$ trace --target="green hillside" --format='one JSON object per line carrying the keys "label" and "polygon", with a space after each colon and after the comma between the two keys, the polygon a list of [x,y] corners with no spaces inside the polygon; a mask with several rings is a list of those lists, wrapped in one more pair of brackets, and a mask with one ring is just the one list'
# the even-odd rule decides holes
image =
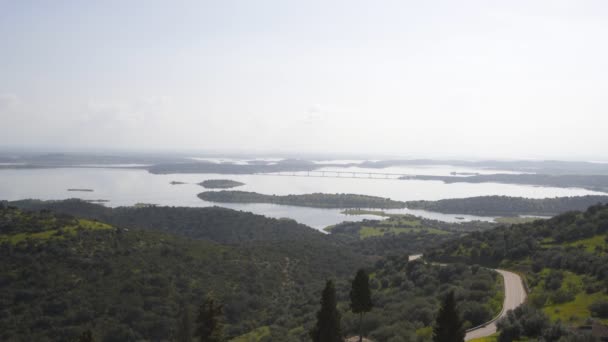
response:
{"label": "green hillside", "polygon": [[[303,233],[296,240],[277,243],[270,239],[237,244],[222,244],[207,240],[194,240],[151,230],[127,229],[46,211],[32,212],[3,207],[0,211],[0,302],[0,341],[47,341],[70,340],[86,329],[91,329],[99,341],[168,340],[177,332],[180,302],[189,303],[191,312],[207,293],[212,292],[224,303],[228,336],[238,336],[261,326],[272,325],[274,338],[285,340],[290,330],[296,329],[293,338],[300,340],[313,320],[316,304],[315,293],[327,277],[345,277],[355,269],[366,264],[363,259],[337,246],[333,242],[314,238],[323,234],[311,230],[313,238],[307,239]],[[269,221],[264,226],[280,225],[283,221],[256,218]],[[255,217],[249,227],[234,230],[256,230]]]}
{"label": "green hillside", "polygon": [[444,242],[440,247],[429,249],[424,255],[434,261],[452,262],[456,261],[505,268],[520,272],[525,278],[530,291],[528,301],[531,306],[541,309],[553,321],[560,321],[567,326],[576,327],[588,324],[593,320],[602,323],[608,323],[608,205],[595,205],[582,212],[569,212],[547,220],[540,220],[530,223],[503,227],[483,232],[475,232],[455,240]]}
{"label": "green hillside", "polygon": [[478,215],[487,216],[506,216],[531,215],[552,216],[569,211],[578,210],[585,210],[590,206],[599,203],[608,203],[608,196],[592,195],[585,196],[563,197],[536,199],[519,197],[499,196],[483,196],[464,198],[443,199],[436,201],[410,201],[406,202],[409,209],[420,209],[445,213]]}
{"label": "green hillside", "polygon": [[[351,278],[359,267],[366,267],[370,273],[375,308],[367,317],[364,327],[366,334],[378,340],[428,339],[441,296],[455,289],[467,326],[477,325],[493,316],[499,309],[502,294],[500,280],[494,272],[482,268],[457,265],[441,267],[420,262],[408,262],[403,250],[395,249],[392,256],[377,257],[384,240],[391,241],[393,234],[356,240],[362,243],[377,240],[369,256],[348,238],[348,234],[324,234],[289,220],[278,220],[221,208],[124,208],[112,209],[72,200],[55,202],[25,201],[11,203],[39,211],[28,211],[2,205],[0,209],[0,294],[0,341],[69,341],[90,328],[97,341],[173,340],[182,329],[180,313],[184,304],[192,315],[207,294],[212,293],[225,307],[226,336],[237,340],[306,341],[319,305],[319,295],[325,279],[335,279],[344,334],[356,334],[358,318],[349,312],[348,299]],[[417,231],[410,234],[429,234]]]}

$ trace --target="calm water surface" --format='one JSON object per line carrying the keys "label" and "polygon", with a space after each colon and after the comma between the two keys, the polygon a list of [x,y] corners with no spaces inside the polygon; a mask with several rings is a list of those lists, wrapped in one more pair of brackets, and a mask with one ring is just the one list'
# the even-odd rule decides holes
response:
{"label": "calm water surface", "polygon": [[[217,204],[200,200],[196,195],[206,190],[197,184],[206,179],[228,178],[245,183],[239,190],[280,195],[320,192],[329,193],[352,193],[386,197],[396,200],[433,200],[488,195],[501,195],[537,198],[594,194],[598,192],[572,188],[567,189],[491,183],[474,184],[462,183],[445,184],[439,181],[400,180],[393,179],[296,177],[274,175],[232,175],[198,174],[155,175],[143,170],[130,169],[76,168],[60,168],[58,169],[0,170],[0,199],[9,200],[32,198],[48,200],[53,199],[80,198],[90,200],[100,199],[109,201],[106,205],[114,207],[132,205],[136,203],[151,203],[159,205],[200,207],[216,205],[261,214],[272,217],[287,217],[316,228],[321,228],[347,220],[354,221],[376,216],[348,216],[335,209],[321,209],[265,204]],[[486,170],[465,169],[447,166],[423,168],[391,168],[390,172],[395,171],[399,173],[448,175],[452,172],[486,172]],[[420,216],[447,221],[460,221],[455,217],[463,217],[467,220],[479,219],[488,221],[492,218],[463,215],[449,215],[416,210],[403,209],[390,212],[412,213]],[[68,188],[94,189],[94,192],[68,192]],[[390,169],[357,169],[357,171],[385,172]],[[188,184],[170,185],[170,181],[180,181]],[[338,168],[337,170],[345,171],[354,169]]]}

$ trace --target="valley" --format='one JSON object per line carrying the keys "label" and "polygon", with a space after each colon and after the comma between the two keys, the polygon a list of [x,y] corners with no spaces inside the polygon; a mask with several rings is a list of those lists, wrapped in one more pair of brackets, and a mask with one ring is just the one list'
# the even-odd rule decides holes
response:
{"label": "valley", "polygon": [[[73,338],[88,328],[101,341],[171,340],[185,331],[181,321],[185,312],[195,316],[197,303],[210,293],[224,305],[224,334],[231,341],[306,341],[314,319],[317,297],[324,281],[333,278],[345,335],[358,332],[358,319],[349,311],[348,296],[349,279],[358,268],[368,270],[375,309],[367,316],[364,332],[372,341],[430,340],[440,299],[454,291],[467,341],[507,333],[512,317],[507,315],[527,298],[520,315],[545,315],[548,328],[558,319],[570,330],[596,318],[591,304],[604,300],[599,275],[588,269],[555,269],[554,265],[527,266],[527,261],[495,254],[505,247],[493,246],[491,239],[480,243],[466,242],[454,250],[454,244],[503,231],[519,231],[525,227],[541,227],[550,222],[575,221],[560,218],[591,208],[596,218],[608,196],[576,189],[535,188],[557,196],[528,198],[508,195],[528,190],[520,185],[496,188],[484,196],[418,199],[399,186],[411,180],[316,178],[232,174],[229,179],[213,174],[179,174],[158,175],[129,167],[89,169],[77,167],[11,171],[18,175],[65,172],[75,189],[95,188],[95,197],[110,198],[98,205],[94,199],[61,199],[61,180],[49,191],[50,200],[15,200],[2,202],[0,249],[9,262],[0,270],[1,301],[12,308],[0,317],[4,333],[0,338],[9,340],[26,335],[41,341]],[[517,246],[516,258],[541,245],[543,253],[555,253],[560,247],[579,253],[603,253],[605,242],[602,235],[582,235],[574,240],[562,234],[579,234],[559,230],[547,236],[532,234],[534,240],[502,242],[506,246]],[[114,197],[126,188],[114,176],[102,185],[97,178],[80,178],[83,170],[96,175],[131,175],[129,187],[140,184],[121,206]],[[472,177],[470,169],[437,167],[416,170],[429,173],[454,173],[459,177]],[[69,301],[57,296],[43,297],[43,284],[49,284],[57,294],[77,288]],[[549,277],[564,281],[554,294],[544,295]],[[584,222],[590,214],[581,214],[577,227],[602,227],[603,220]],[[17,271],[34,262],[42,277]],[[308,189],[354,189],[363,192],[313,192]],[[34,322],[19,318],[32,312],[42,312],[41,318]],[[312,217],[323,224],[307,226]],[[423,254],[423,258],[409,260],[408,255]],[[271,189],[269,193],[250,191],[259,188]],[[120,300],[127,292],[132,299],[126,302]],[[550,257],[533,254],[535,261]],[[159,197],[158,189],[172,195]],[[224,190],[237,185],[242,191]],[[385,191],[395,197],[377,196]],[[519,336],[530,336],[530,332],[521,331]],[[79,317],[62,321],[57,317]],[[436,189],[449,189],[450,183]],[[4,186],[9,193],[16,188]],[[26,287],[27,295],[17,289]]]}

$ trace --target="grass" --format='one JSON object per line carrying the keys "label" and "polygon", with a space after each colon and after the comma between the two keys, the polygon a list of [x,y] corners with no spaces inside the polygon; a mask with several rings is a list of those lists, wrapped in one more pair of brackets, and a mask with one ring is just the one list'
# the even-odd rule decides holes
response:
{"label": "grass", "polygon": [[[568,324],[583,324],[587,318],[591,317],[591,314],[588,308],[591,304],[600,300],[608,300],[608,295],[601,292],[590,294],[584,292],[580,292],[573,301],[561,304],[544,306],[543,311],[553,320],[560,320]],[[603,323],[608,323],[608,319],[602,319]]]}
{"label": "grass", "polygon": [[419,227],[375,227],[363,226],[359,231],[359,235],[361,239],[378,236],[382,236],[386,234],[396,234],[394,235],[405,233],[414,233],[427,232],[431,234],[449,234],[449,232],[433,228]]}
{"label": "grass", "polygon": [[374,215],[378,216],[387,217],[391,216],[391,215],[379,210],[374,210],[354,209],[346,209],[341,212],[341,213],[347,215]]}
{"label": "grass", "polygon": [[382,221],[382,225],[397,226],[418,227],[422,226],[421,225],[421,221],[417,218],[413,216],[409,215],[394,215],[389,218],[389,219]]}
{"label": "grass", "polygon": [[21,233],[0,235],[0,243],[7,242],[14,245],[19,243],[28,239],[43,241],[51,239],[62,239],[65,234],[74,235],[80,229],[94,230],[105,229],[113,229],[113,227],[107,224],[90,220],[78,219],[78,225],[68,226],[58,229],[52,229],[34,233]]}
{"label": "grass", "polygon": [[256,342],[260,341],[264,338],[270,336],[270,327],[266,326],[262,326],[262,327],[256,329],[246,334],[242,335],[239,336],[231,340],[230,342]]}
{"label": "grass", "polygon": [[496,294],[489,300],[487,304],[491,309],[494,313],[493,317],[494,316],[498,315],[502,309],[504,302],[505,291],[504,290],[504,279],[502,276],[498,276],[495,285],[497,289]]}
{"label": "grass", "polygon": [[495,334],[485,337],[474,339],[470,340],[470,342],[494,342],[498,341],[498,333],[495,333]]}
{"label": "grass", "polygon": [[541,245],[543,248],[547,248],[563,246],[570,246],[583,248],[587,253],[596,254],[605,254],[608,249],[608,242],[605,240],[608,236],[606,233],[601,235],[597,235],[590,238],[569,242],[560,243],[556,243],[552,238],[546,238],[541,241]]}
{"label": "grass", "polygon": [[[576,294],[573,300],[563,303],[553,303],[549,300],[547,304],[544,305],[543,310],[549,317],[553,321],[559,320],[569,325],[577,325],[584,324],[587,319],[592,316],[589,310],[589,305],[600,300],[608,300],[608,295],[601,291],[589,294],[584,291],[585,278],[584,277],[568,271],[564,271],[562,284],[560,289],[573,291]],[[543,279],[534,287],[533,294],[539,294],[546,292],[544,285],[545,280]],[[544,279],[549,273],[550,269],[544,269],[539,273]],[[608,322],[606,318],[603,322]]]}
{"label": "grass", "polygon": [[586,252],[590,253],[595,254],[599,252],[601,254],[605,254],[606,247],[608,247],[608,243],[606,241],[607,235],[605,234],[603,235],[597,235],[593,237],[568,243],[565,245],[584,248]]}

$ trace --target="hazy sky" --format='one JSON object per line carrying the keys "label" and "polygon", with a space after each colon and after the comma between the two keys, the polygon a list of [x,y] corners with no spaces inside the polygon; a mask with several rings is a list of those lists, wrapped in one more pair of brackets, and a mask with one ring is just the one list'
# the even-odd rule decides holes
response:
{"label": "hazy sky", "polygon": [[352,1],[259,1],[50,1],[0,0],[0,146],[136,149],[211,149],[257,151],[357,152],[411,156],[524,157],[608,159],[608,1]]}

